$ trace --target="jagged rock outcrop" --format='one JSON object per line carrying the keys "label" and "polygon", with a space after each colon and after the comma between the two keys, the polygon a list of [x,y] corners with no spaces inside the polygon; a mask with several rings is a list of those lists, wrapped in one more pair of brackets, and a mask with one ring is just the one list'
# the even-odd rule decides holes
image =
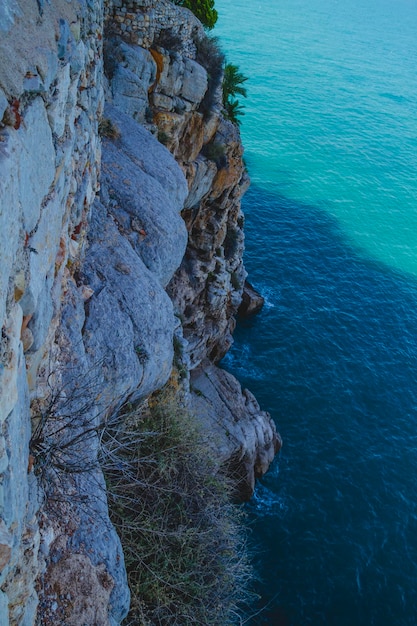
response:
{"label": "jagged rock outcrop", "polygon": [[265,301],[264,297],[257,291],[249,281],[245,281],[244,288],[242,296],[242,300],[239,306],[238,312],[239,316],[244,317],[249,317],[255,315],[260,312],[264,305]]}
{"label": "jagged rock outcrop", "polygon": [[[237,127],[222,118],[219,80],[203,51],[204,31],[192,13],[165,0],[36,0],[3,0],[0,12],[0,323],[2,330],[0,356],[0,624],[119,624],[128,610],[129,599],[122,548],[108,517],[105,485],[98,461],[100,427],[125,403],[143,399],[168,381],[174,361],[182,367],[182,393],[214,432],[219,461],[238,471],[240,495],[249,496],[255,476],[265,472],[279,443],[273,422],[234,378],[214,366],[228,350],[246,276],[242,260],[244,237],[240,199],[249,182],[242,163],[242,147]],[[103,72],[103,42],[107,67]],[[78,582],[76,573],[82,570],[83,581]]]}
{"label": "jagged rock outcrop", "polygon": [[268,414],[260,409],[259,405],[252,393],[246,389],[242,392],[239,382],[229,373],[209,363],[204,363],[191,372],[192,407],[214,449],[220,464],[226,467],[236,483],[239,496],[245,498],[251,498],[255,484],[255,479],[265,474],[282,443],[280,438],[270,426]]}

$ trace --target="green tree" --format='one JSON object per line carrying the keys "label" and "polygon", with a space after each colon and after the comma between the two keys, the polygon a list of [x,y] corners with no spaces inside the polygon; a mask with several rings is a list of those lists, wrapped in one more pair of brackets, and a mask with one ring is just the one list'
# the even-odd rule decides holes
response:
{"label": "green tree", "polygon": [[240,125],[239,117],[244,115],[243,106],[235,97],[236,95],[247,96],[247,91],[243,84],[249,79],[240,72],[238,66],[227,62],[224,69],[224,74],[222,88],[222,96],[225,115],[227,119],[238,125]]}
{"label": "green tree", "polygon": [[183,6],[191,10],[198,19],[200,20],[204,27],[210,30],[214,27],[216,23],[218,18],[218,14],[214,6],[214,0],[177,0],[176,4]]}
{"label": "green tree", "polygon": [[240,104],[238,100],[232,100],[234,101],[228,100],[224,107],[225,117],[236,125],[240,126],[241,122],[239,117],[244,115],[244,106]]}
{"label": "green tree", "polygon": [[234,97],[237,95],[247,96],[247,91],[243,84],[249,79],[241,73],[238,66],[227,62],[224,69],[223,88],[223,105],[228,101],[230,97]]}

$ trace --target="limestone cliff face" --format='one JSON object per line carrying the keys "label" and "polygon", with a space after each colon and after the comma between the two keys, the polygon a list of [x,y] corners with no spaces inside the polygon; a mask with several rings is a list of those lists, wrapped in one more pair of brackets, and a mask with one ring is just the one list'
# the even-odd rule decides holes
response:
{"label": "limestone cliff face", "polygon": [[222,118],[219,89],[205,67],[203,28],[192,14],[166,0],[36,0],[3,0],[0,12],[0,323],[2,330],[0,353],[0,624],[119,624],[128,610],[129,600],[122,549],[108,516],[104,482],[98,461],[101,425],[127,401],[143,400],[167,382],[175,360],[183,375],[183,393],[210,436],[220,462],[238,470],[241,495],[249,496],[256,476],[265,472],[280,442],[272,422],[249,393],[215,365],[229,347],[246,274],[242,262],[244,228],[239,199],[249,183],[242,164],[242,148],[237,128]]}
{"label": "limestone cliff face", "polygon": [[[269,416],[261,411],[255,400],[247,405],[238,384],[229,385],[230,379],[223,371],[212,368],[225,354],[231,345],[236,313],[241,302],[246,275],[242,260],[244,241],[241,198],[249,183],[242,159],[243,149],[237,127],[222,116],[220,78],[222,59],[215,45],[209,42],[199,23],[191,13],[168,2],[131,0],[119,6],[115,3],[107,18],[105,54],[105,72],[108,82],[107,94],[114,106],[147,126],[169,149],[184,173],[189,188],[181,215],[187,227],[188,244],[181,264],[166,288],[181,324],[178,335],[183,337],[182,354],[191,376],[189,391],[190,403],[201,407],[197,413],[212,416],[202,424],[214,423],[219,412],[224,415],[223,442],[216,447],[222,462],[232,458],[241,471],[240,492],[246,497],[252,493],[255,478],[266,471],[279,445],[279,440]],[[195,397],[194,372],[209,370],[224,389],[220,396],[211,388],[216,401],[208,394],[204,407]],[[235,418],[240,425],[237,429],[231,429],[226,414],[243,415],[242,406],[247,406],[248,419],[244,428],[242,418]],[[123,192],[117,192],[117,204],[123,206]],[[258,417],[260,430],[251,428]],[[219,403],[220,397],[224,405],[224,412]]]}

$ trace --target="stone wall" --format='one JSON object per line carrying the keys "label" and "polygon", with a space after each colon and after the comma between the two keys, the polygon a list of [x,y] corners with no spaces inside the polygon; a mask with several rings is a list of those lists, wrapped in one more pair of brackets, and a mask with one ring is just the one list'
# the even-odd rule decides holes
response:
{"label": "stone wall", "polygon": [[111,0],[106,6],[106,36],[110,38],[115,35],[120,37],[125,41],[131,44],[136,44],[147,49],[151,47],[160,37],[162,32],[167,31],[174,33],[182,53],[186,56],[195,56],[195,45],[194,41],[204,33],[201,24],[189,10],[178,7],[168,0]]}

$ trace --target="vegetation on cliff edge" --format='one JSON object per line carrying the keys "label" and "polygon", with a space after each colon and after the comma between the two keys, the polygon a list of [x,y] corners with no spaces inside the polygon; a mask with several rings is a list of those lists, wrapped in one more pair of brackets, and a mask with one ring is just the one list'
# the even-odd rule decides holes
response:
{"label": "vegetation on cliff edge", "polygon": [[231,63],[227,63],[224,68],[224,73],[222,87],[222,99],[226,117],[235,124],[240,124],[239,116],[244,115],[243,107],[236,98],[237,95],[247,96],[247,91],[243,84],[249,79],[240,71],[238,66]]}
{"label": "vegetation on cliff edge", "polygon": [[205,28],[210,29],[214,27],[216,23],[218,18],[218,14],[214,6],[214,0],[174,0],[175,4],[183,6],[191,10],[194,14],[201,22]]}
{"label": "vegetation on cliff edge", "polygon": [[124,624],[176,626],[204,625],[223,626],[242,623],[240,615],[251,573],[247,556],[241,521],[242,510],[231,502],[232,488],[227,479],[217,471],[208,447],[202,443],[201,435],[196,427],[196,421],[178,401],[172,389],[160,393],[144,406],[132,408],[105,434],[102,463],[106,478],[111,518],[121,538],[132,596],[131,610]]}

